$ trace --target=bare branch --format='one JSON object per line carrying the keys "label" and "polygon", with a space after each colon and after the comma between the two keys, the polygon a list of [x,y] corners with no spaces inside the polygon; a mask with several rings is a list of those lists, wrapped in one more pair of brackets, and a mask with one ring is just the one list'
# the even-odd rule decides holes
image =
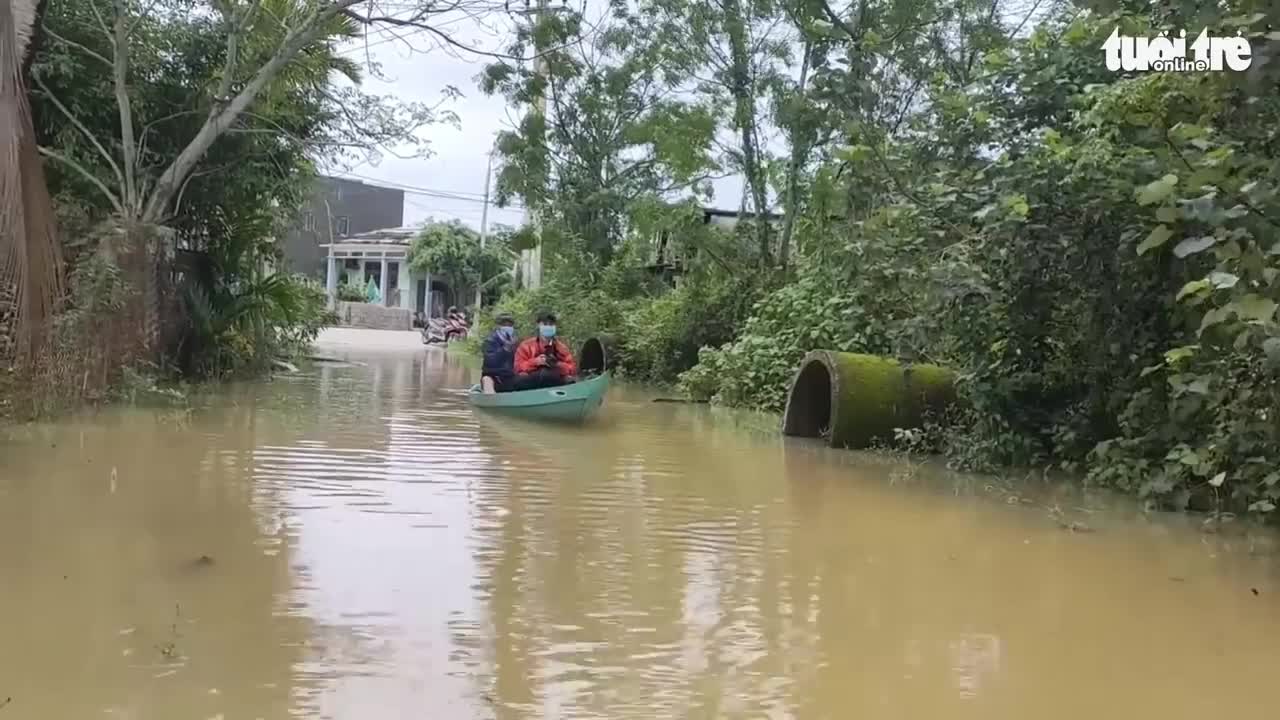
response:
{"label": "bare branch", "polygon": [[78,49],[82,51],[91,57],[109,66],[113,66],[113,62],[109,59],[88,47],[72,40],[65,38],[46,26],[43,30],[46,34],[58,41]]}
{"label": "bare branch", "polygon": [[41,154],[60,162],[76,172],[97,187],[109,201],[117,213],[123,214],[123,208],[116,195],[112,193],[105,183],[91,172],[78,163],[65,156],[45,147],[37,148]]}
{"label": "bare branch", "polygon": [[123,157],[124,187],[124,202],[129,211],[130,217],[140,209],[141,199],[137,193],[136,178],[137,165],[136,136],[134,131],[131,101],[128,90],[129,55],[129,27],[126,21],[127,9],[126,0],[115,0],[116,16],[113,23],[114,75],[115,92],[121,126],[121,136]]}
{"label": "bare branch", "polygon": [[97,6],[97,0],[86,0],[96,19],[99,27],[105,36],[109,41],[113,35],[110,29],[107,25],[104,18],[99,10]]}
{"label": "bare branch", "polygon": [[1036,0],[1028,12],[1014,29],[1010,32],[1009,36],[1015,39],[1018,35],[1039,9],[1043,1],[1044,0]]}
{"label": "bare branch", "polygon": [[160,0],[152,0],[146,8],[141,8],[134,21],[129,27],[130,34],[140,22],[150,15]]}
{"label": "bare branch", "polygon": [[523,57],[504,53],[481,50],[461,43],[445,32],[429,24],[424,21],[427,14],[440,14],[442,10],[429,10],[420,12],[409,18],[400,18],[392,16],[368,16],[344,9],[339,12],[352,20],[366,25],[379,24],[387,24],[400,27],[409,27],[432,34],[449,46],[454,47],[474,55],[496,59],[526,62],[564,49],[573,43],[567,43],[561,47],[548,49],[529,57]]}
{"label": "bare branch", "polygon": [[194,110],[186,110],[167,115],[147,123],[143,128],[139,136],[139,147],[138,152],[140,164],[146,155],[147,141],[148,135],[153,127],[163,122],[184,116],[197,114],[200,111]]}
{"label": "bare branch", "polygon": [[916,23],[905,24],[895,32],[887,38],[888,43],[892,43],[902,36],[910,32],[926,29],[940,22],[944,19],[944,15],[940,15],[936,17]]}
{"label": "bare branch", "polygon": [[[861,23],[856,27],[843,19],[837,14],[831,6],[829,0],[819,0],[819,3],[830,21],[846,33],[857,45],[861,38]],[[861,6],[865,9],[866,3]]]}
{"label": "bare branch", "polygon": [[223,17],[223,23],[227,35],[222,76],[214,96],[214,103],[224,103],[228,101],[228,96],[234,83],[235,73],[238,64],[239,52],[238,48],[241,30],[236,11],[222,3],[216,3]]}
{"label": "bare branch", "polygon": [[124,176],[119,166],[112,156],[96,137],[56,96],[48,87],[39,72],[33,72],[32,77],[36,84],[50,101],[94,147],[106,161],[115,175],[117,182],[123,185],[124,181]]}
{"label": "bare branch", "polygon": [[260,93],[304,47],[318,38],[322,33],[325,22],[348,8],[366,0],[333,0],[333,2],[313,11],[296,27],[289,30],[275,54],[255,72],[253,76],[229,103],[212,108],[204,124],[191,141],[161,175],[143,213],[143,219],[157,223],[168,213],[170,204],[190,173],[217,138],[223,134],[257,97]]}
{"label": "bare branch", "polygon": [[267,128],[232,128],[226,131],[226,135],[270,135],[274,136],[285,135],[292,141],[300,145],[311,147],[331,147],[364,148],[369,146],[365,143],[319,140],[307,140],[299,138],[286,131]]}

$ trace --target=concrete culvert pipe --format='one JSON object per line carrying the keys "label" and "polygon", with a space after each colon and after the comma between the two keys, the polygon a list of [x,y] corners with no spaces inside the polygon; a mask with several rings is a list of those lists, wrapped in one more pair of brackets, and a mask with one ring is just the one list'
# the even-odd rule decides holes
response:
{"label": "concrete culvert pipe", "polygon": [[617,361],[616,343],[610,335],[601,335],[589,338],[584,342],[579,352],[578,359],[579,372],[583,375],[599,374],[607,370],[611,370],[615,368]]}
{"label": "concrete culvert pipe", "polygon": [[828,351],[815,351],[806,355],[792,383],[787,400],[783,423],[783,434],[790,436],[822,438],[832,447],[865,448],[877,439],[892,439],[894,429],[919,427],[928,411],[941,411],[954,401],[954,373],[936,365],[904,365],[893,360],[876,356]]}

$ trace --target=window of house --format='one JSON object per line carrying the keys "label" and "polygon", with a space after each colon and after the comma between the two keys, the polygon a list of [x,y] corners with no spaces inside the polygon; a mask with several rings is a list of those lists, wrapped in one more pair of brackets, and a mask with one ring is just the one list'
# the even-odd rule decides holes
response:
{"label": "window of house", "polygon": [[303,226],[306,231],[313,231],[315,228],[314,216],[310,211],[303,213]]}
{"label": "window of house", "polygon": [[349,234],[349,216],[338,216],[336,219],[336,231],[338,235],[345,236]]}

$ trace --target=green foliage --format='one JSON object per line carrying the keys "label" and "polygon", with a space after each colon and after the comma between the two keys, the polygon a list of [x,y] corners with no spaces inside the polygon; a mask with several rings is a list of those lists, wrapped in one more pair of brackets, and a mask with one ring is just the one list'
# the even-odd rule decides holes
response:
{"label": "green foliage", "polygon": [[[638,228],[616,250],[612,260],[603,268],[584,242],[566,234],[560,236],[549,259],[547,276],[540,290],[515,292],[503,297],[494,310],[512,313],[522,336],[533,333],[535,315],[542,310],[553,310],[559,318],[559,336],[576,348],[589,337],[611,334],[618,342],[620,370],[632,378],[667,384],[696,363],[700,346],[727,343],[749,312],[758,291],[753,280],[746,276],[713,272],[694,263],[676,290],[655,279],[645,267],[648,232],[657,226],[680,227],[687,210],[678,207],[663,220],[656,208],[648,207],[645,219],[637,221]],[[483,335],[492,328],[492,318],[482,317],[480,327]]]}
{"label": "green foliage", "polygon": [[[911,437],[911,442],[945,450],[958,465],[989,469],[1002,465],[1057,464],[1171,507],[1270,512],[1280,503],[1280,318],[1279,171],[1274,67],[1247,75],[1162,73],[1126,76],[1107,73],[1097,50],[1115,25],[1137,35],[1193,21],[1178,11],[1111,17],[1087,13],[1053,14],[1020,38],[994,20],[962,27],[974,54],[962,64],[937,33],[881,32],[898,24],[891,4],[861,19],[861,49],[879,53],[903,75],[894,77],[828,61],[850,38],[850,29],[820,17],[802,26],[813,44],[814,86],[809,92],[789,87],[785,112],[794,124],[822,97],[832,105],[791,128],[793,145],[833,127],[848,135],[801,189],[795,223],[797,262],[786,282],[765,295],[729,343],[703,346],[696,366],[681,376],[681,387],[692,397],[771,410],[782,408],[788,383],[804,353],[818,348],[872,353],[954,366],[963,402],[947,420]],[[926,97],[887,115],[871,108],[900,101],[893,88],[905,80],[927,88]],[[672,298],[647,307],[645,327],[674,327],[665,306]],[[944,3],[957,18],[964,3]]]}
{"label": "green foliage", "polygon": [[845,235],[842,243],[828,242],[822,255],[799,266],[797,279],[773,291],[759,302],[734,341],[726,346],[703,348],[700,365],[680,380],[684,390],[697,399],[712,399],[730,405],[780,411],[785,403],[787,387],[804,354],[819,349],[903,357],[915,360],[930,359],[922,349],[931,333],[925,317],[931,273],[923,251],[929,244],[919,239],[920,212],[907,208],[886,208],[856,226],[840,225],[825,228],[826,233]]}
{"label": "green foliage", "polygon": [[[211,145],[169,183],[165,179],[192,147],[210,119],[288,44],[284,40],[315,16],[318,6],[308,0],[267,0],[251,3],[193,3],[188,0],[108,4],[51,0],[43,21],[46,32],[32,66],[32,102],[38,141],[48,152],[48,178],[66,238],[89,238],[95,241],[66,243],[71,268],[100,260],[126,281],[145,286],[146,263],[136,262],[124,269],[115,264],[114,251],[95,238],[94,230],[121,219],[128,226],[141,218],[166,224],[179,247],[206,254],[211,264],[183,288],[182,306],[189,322],[180,347],[166,349],[185,372],[214,375],[266,367],[270,359],[299,351],[328,319],[322,290],[297,278],[263,275],[261,268],[279,259],[277,239],[284,236],[312,187],[317,164],[370,158],[382,144],[411,149],[420,143],[414,131],[424,123],[451,117],[430,107],[367,94],[359,89],[360,66],[337,51],[337,43],[359,36],[361,25],[341,13],[322,21],[315,36],[271,78],[242,113],[222,116]],[[124,46],[118,49],[101,24],[112,24],[115,12],[123,13]],[[128,62],[119,87],[112,61],[127,50]],[[83,308],[75,303],[63,311],[69,324]],[[150,201],[172,192],[153,217]],[[158,318],[166,328],[176,319]]]}
{"label": "green foliage", "polygon": [[670,382],[697,363],[700,347],[717,346],[729,341],[747,314],[755,289],[741,279],[721,276],[699,277],[695,276],[672,292],[634,303],[623,319],[623,368],[636,377],[655,382]]}
{"label": "green foliage", "polygon": [[367,301],[366,292],[365,287],[357,283],[348,281],[339,285],[336,290],[336,295],[338,300],[344,302],[353,302],[362,303]]}
{"label": "green foliage", "polygon": [[[536,26],[521,27],[509,53],[516,57],[538,50],[544,62],[545,76],[528,67],[502,60],[488,67],[478,79],[482,90],[530,110],[515,130],[502,133],[496,142],[501,163],[496,192],[500,205],[518,197],[526,206],[539,209],[546,227],[572,238],[595,257],[606,262],[627,233],[625,220],[634,198],[699,187],[716,165],[710,151],[716,134],[715,108],[676,96],[680,76],[665,67],[667,45],[659,27],[624,3],[612,3],[612,11],[597,28],[583,33],[583,18],[572,10],[542,16]],[[549,112],[545,116],[537,111],[537,98],[543,98]],[[530,239],[522,235],[517,250]]]}
{"label": "green foliage", "polygon": [[445,278],[454,292],[454,303],[461,304],[471,299],[476,287],[481,287],[484,293],[493,296],[501,293],[509,279],[509,269],[513,258],[503,234],[491,236],[482,249],[478,234],[457,220],[447,222],[432,222],[427,224],[414,240],[409,252],[409,264],[416,271],[429,273]]}
{"label": "green foliage", "polygon": [[[551,281],[535,292],[526,290],[510,294],[502,299],[494,308],[494,312],[510,312],[515,319],[517,333],[522,337],[532,336],[536,329],[536,315],[547,309],[557,314],[558,336],[576,350],[586,339],[599,334],[613,331],[620,325],[622,316],[622,303],[597,289],[571,283]],[[492,328],[492,317],[485,317],[480,327],[486,335]]]}
{"label": "green foliage", "polygon": [[313,280],[300,275],[263,271],[261,255],[264,234],[272,227],[273,217],[251,212],[247,217],[224,226],[224,241],[210,249],[208,272],[199,273],[181,288],[187,327],[176,356],[179,368],[189,375],[212,377],[268,369],[272,360],[304,353],[322,328],[336,323],[337,319],[328,309],[325,289]]}
{"label": "green foliage", "polygon": [[[540,237],[550,280],[542,292],[516,294],[503,303],[523,318],[544,305],[557,308],[575,340],[602,331],[619,336],[624,371],[655,382],[674,379],[693,398],[777,411],[802,355],[814,349],[853,351],[951,367],[962,403],[918,432],[898,434],[909,445],[943,450],[959,466],[1057,465],[1169,507],[1271,512],[1280,501],[1280,264],[1279,66],[1256,59],[1276,53],[1280,9],[1251,0],[1219,4],[1102,2],[1024,6],[968,0],[890,0],[859,5],[854,16],[830,3],[646,0],[619,11],[619,25],[635,36],[600,65],[557,57],[547,86],[516,68],[492,68],[489,87],[523,104],[545,91],[576,99],[584,113],[612,128],[610,105],[624,106],[612,83],[654,57],[688,77],[681,107],[653,108],[622,142],[593,135],[589,125],[543,129],[540,118],[503,141],[507,189],[542,207],[592,208],[622,232],[602,233],[568,213],[552,214]],[[765,177],[788,213],[776,244],[759,223],[740,223],[731,234],[708,229],[693,202],[670,204],[657,186],[639,185],[623,199],[566,168],[583,166],[594,183],[626,167],[590,164],[615,149],[664,160],[670,178],[718,166],[744,174],[755,205]],[[1247,33],[1255,49],[1255,67],[1246,73],[1110,73],[1099,48],[1114,28],[1136,36],[1205,25],[1221,34]],[[666,235],[671,256],[686,258],[678,289],[655,281],[655,238]],[[791,152],[782,164],[760,148],[767,120],[781,130]],[[719,109],[721,145],[706,147],[707,107]],[[574,30],[571,23],[539,28],[556,39]],[[792,43],[772,33],[781,24],[803,42]],[[765,268],[748,282],[746,268]]]}
{"label": "green foliage", "polygon": [[327,310],[324,289],[307,277],[274,273],[229,285],[219,283],[211,288],[193,284],[184,288],[184,302],[191,324],[185,340],[187,371],[201,376],[217,376],[267,367],[272,360],[304,353],[323,327],[336,323],[336,318]]}
{"label": "green foliage", "polygon": [[[411,148],[421,143],[414,131],[425,123],[452,118],[427,106],[368,94],[359,90],[360,66],[336,51],[336,43],[359,35],[360,25],[340,14],[322,24],[320,35],[288,62],[242,114],[232,119],[202,158],[171,207],[174,227],[198,247],[220,240],[213,212],[236,207],[268,207],[274,199],[287,211],[297,210],[306,192],[315,161],[365,160],[385,143]],[[264,0],[251,10],[245,3],[194,3],[189,0],[159,0],[149,4],[124,3],[129,65],[125,80],[135,137],[137,186],[144,189],[161,187],[157,179],[195,139],[217,105],[229,100],[215,97],[221,87],[235,93],[282,48],[285,36],[316,9],[307,0]],[[39,144],[55,149],[62,160],[49,163],[49,184],[55,196],[74,199],[93,210],[98,221],[113,209],[89,176],[101,179],[118,198],[127,194],[116,171],[128,163],[113,72],[111,38],[100,29],[104,18],[110,23],[113,8],[69,0],[51,0],[43,21],[47,32],[33,64],[33,105]],[[224,10],[248,22],[237,32],[236,63],[225,62],[231,23],[221,15]],[[139,208],[123,208],[132,216]],[[352,83],[334,82],[339,76]]]}

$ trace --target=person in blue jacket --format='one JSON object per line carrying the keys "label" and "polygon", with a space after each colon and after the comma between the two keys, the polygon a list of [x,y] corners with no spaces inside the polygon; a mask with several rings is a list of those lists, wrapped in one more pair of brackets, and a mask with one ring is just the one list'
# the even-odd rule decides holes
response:
{"label": "person in blue jacket", "polygon": [[514,319],[510,314],[505,312],[497,315],[496,320],[497,326],[494,331],[485,341],[483,345],[482,388],[485,393],[511,391],[514,378],[514,356],[517,344]]}

